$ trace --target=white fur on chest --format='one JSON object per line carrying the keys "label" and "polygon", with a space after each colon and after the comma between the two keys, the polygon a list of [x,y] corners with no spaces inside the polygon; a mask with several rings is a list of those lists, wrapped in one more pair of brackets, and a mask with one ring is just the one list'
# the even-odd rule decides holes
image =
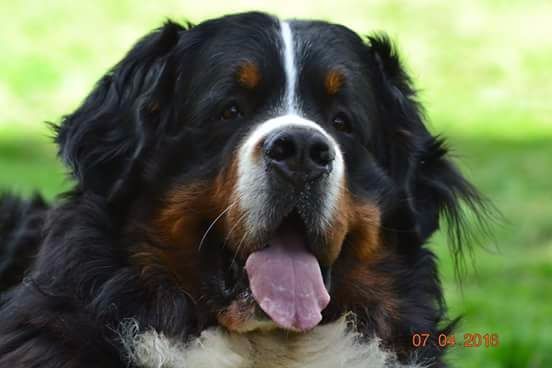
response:
{"label": "white fur on chest", "polygon": [[282,368],[414,368],[420,368],[424,366],[413,363],[405,366],[396,362],[394,354],[382,350],[379,345],[379,341],[375,338],[367,342],[361,343],[358,334],[350,331],[344,318],[329,325],[320,326],[305,334],[286,334],[282,332],[231,334],[220,328],[214,328],[204,331],[200,337],[186,344],[153,331],[137,334],[137,325],[132,323],[126,324],[121,335],[130,360],[139,367],[146,368]]}

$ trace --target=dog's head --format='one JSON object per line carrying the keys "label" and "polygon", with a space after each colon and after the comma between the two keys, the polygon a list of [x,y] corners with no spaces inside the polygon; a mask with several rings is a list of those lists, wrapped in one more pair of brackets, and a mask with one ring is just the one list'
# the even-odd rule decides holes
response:
{"label": "dog's head", "polygon": [[[259,12],[224,17],[187,28],[171,22],[143,38],[98,84],[79,109],[64,119],[57,134],[61,157],[70,165],[80,192],[92,192],[108,201],[128,243],[128,259],[146,279],[153,269],[166,274],[198,303],[202,311],[230,330],[241,331],[278,327],[295,331],[308,330],[347,311],[368,312],[373,323],[379,326],[391,316],[399,318],[410,282],[421,284],[412,270],[428,266],[425,276],[434,277],[432,259],[421,251],[423,243],[438,229],[441,216],[448,216],[456,223],[460,222],[459,201],[476,204],[479,195],[449,161],[444,143],[427,131],[412,85],[389,41],[383,36],[370,37],[365,41],[344,26],[314,21],[282,21]],[[419,287],[419,294],[428,293],[428,288]]]}

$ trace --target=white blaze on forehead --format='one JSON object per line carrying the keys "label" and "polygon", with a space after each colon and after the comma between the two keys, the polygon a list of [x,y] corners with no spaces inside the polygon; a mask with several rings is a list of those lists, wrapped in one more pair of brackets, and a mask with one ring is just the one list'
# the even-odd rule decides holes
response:
{"label": "white blaze on forehead", "polygon": [[288,113],[295,112],[296,108],[296,102],[295,93],[297,81],[297,68],[295,62],[295,50],[293,36],[289,22],[281,22],[281,30],[283,45],[284,66],[286,77],[286,85],[285,102]]}
{"label": "white blaze on forehead", "polygon": [[321,214],[321,227],[324,229],[331,224],[336,208],[344,174],[344,162],[341,150],[334,138],[330,135],[319,125],[314,122],[293,114],[289,114],[271,119],[261,124],[252,131],[241,146],[238,153],[238,166],[237,193],[241,208],[248,213],[246,220],[250,230],[254,232],[263,228],[267,225],[263,221],[269,218],[269,213],[272,209],[268,196],[268,183],[266,176],[265,163],[260,159],[261,155],[254,153],[258,150],[262,149],[261,145],[264,140],[271,132],[283,129],[287,127],[300,127],[315,130],[325,136],[335,153],[335,158],[332,165],[332,170],[327,179],[327,190],[320,194],[324,196],[322,203]]}

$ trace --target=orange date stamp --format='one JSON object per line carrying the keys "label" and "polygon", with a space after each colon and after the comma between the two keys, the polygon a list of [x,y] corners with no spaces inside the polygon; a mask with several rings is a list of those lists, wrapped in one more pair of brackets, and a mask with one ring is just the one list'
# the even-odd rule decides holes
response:
{"label": "orange date stamp", "polygon": [[[465,333],[463,336],[463,341],[457,341],[455,334],[448,335],[444,333],[440,333],[437,337],[436,342],[438,346],[442,347],[455,346],[459,345],[468,348],[475,348],[480,347],[491,348],[498,347],[500,343],[498,333],[487,333],[483,334],[477,333]],[[430,333],[414,333],[412,336],[412,346],[416,348],[424,347],[428,344],[431,343],[434,338]]]}

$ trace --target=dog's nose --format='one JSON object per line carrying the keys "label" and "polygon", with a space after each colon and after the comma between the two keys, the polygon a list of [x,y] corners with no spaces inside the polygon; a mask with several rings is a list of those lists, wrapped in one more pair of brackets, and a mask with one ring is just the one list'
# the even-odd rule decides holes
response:
{"label": "dog's nose", "polygon": [[274,168],[280,175],[296,184],[303,184],[309,181],[313,181],[319,178],[325,173],[329,173],[332,168],[332,163],[335,158],[335,151],[332,144],[326,136],[315,129],[302,127],[289,127],[270,133],[266,138],[263,145],[265,158],[270,166]]}

